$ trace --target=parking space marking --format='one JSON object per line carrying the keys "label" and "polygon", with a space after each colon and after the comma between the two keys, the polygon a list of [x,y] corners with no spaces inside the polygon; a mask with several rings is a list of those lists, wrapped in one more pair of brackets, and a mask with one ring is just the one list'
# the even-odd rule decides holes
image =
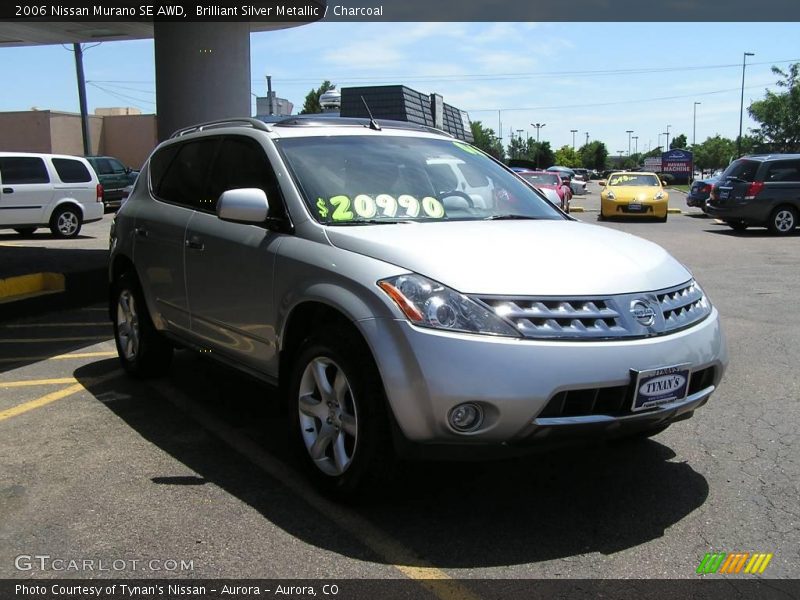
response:
{"label": "parking space marking", "polygon": [[37,362],[51,360],[69,360],[87,358],[97,358],[118,356],[116,351],[99,351],[95,352],[73,353],[52,356],[43,355],[35,356],[9,357],[0,358],[0,363],[33,362]]}
{"label": "parking space marking", "polygon": [[454,580],[445,572],[421,559],[398,541],[392,539],[388,534],[354,512],[320,495],[313,486],[286,464],[262,449],[255,441],[242,436],[240,432],[226,425],[185,395],[166,383],[155,381],[147,384],[203,427],[279,482],[336,525],[357,539],[405,576],[416,581],[442,600],[479,600],[478,596],[460,583]]}
{"label": "parking space marking", "polygon": [[[76,383],[65,388],[52,392],[34,400],[29,401],[2,411],[0,411],[0,422],[1,422],[68,397],[80,392],[86,389],[83,383]],[[99,384],[118,376],[123,372],[120,370],[116,370],[106,375],[88,380],[86,384]]]}
{"label": "parking space marking", "polygon": [[111,339],[109,335],[104,335],[102,336],[80,336],[53,338],[10,338],[6,339],[0,338],[0,343],[53,343],[64,342],[87,341],[94,341]]}
{"label": "parking space marking", "polygon": [[0,388],[13,388],[35,386],[46,385],[69,384],[73,384],[78,381],[73,377],[69,377],[67,378],[60,378],[16,381],[7,381],[9,382],[0,381]]}
{"label": "parking space marking", "polygon": [[103,321],[99,322],[78,322],[40,323],[16,323],[0,325],[0,328],[5,329],[18,329],[38,327],[84,327],[105,326],[109,326],[112,324],[108,321]]}

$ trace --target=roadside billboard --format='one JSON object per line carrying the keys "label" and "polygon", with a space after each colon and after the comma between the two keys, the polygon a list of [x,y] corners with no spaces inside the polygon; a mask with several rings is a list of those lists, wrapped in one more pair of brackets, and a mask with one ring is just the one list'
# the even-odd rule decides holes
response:
{"label": "roadside billboard", "polygon": [[674,149],[667,152],[662,152],[661,163],[661,172],[666,174],[673,175],[675,184],[687,184],[691,180],[693,171],[693,153],[689,151],[680,149]]}

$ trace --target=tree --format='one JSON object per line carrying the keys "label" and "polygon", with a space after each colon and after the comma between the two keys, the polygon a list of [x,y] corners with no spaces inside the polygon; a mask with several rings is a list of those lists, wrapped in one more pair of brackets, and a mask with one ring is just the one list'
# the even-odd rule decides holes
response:
{"label": "tree", "polygon": [[757,138],[761,139],[770,145],[773,152],[787,153],[800,151],[800,80],[800,63],[794,63],[789,66],[788,73],[777,67],[772,66],[772,72],[782,78],[775,83],[780,87],[785,88],[786,92],[778,93],[766,90],[764,99],[752,102],[748,108],[748,112],[755,121],[759,122],[760,127],[752,130]]}
{"label": "tree", "polygon": [[310,114],[323,112],[319,101],[321,95],[327,91],[334,89],[335,86],[329,81],[325,80],[319,88],[310,90],[308,94],[306,95],[303,107],[299,114]]}
{"label": "tree", "polygon": [[500,160],[505,159],[505,153],[502,144],[495,134],[494,130],[490,128],[484,127],[480,121],[471,121],[471,129],[474,140],[473,145],[490,155]]}
{"label": "tree", "polygon": [[577,167],[581,165],[580,157],[576,151],[569,145],[564,145],[555,152],[554,162],[558,165],[568,167]]}
{"label": "tree", "polygon": [[544,169],[556,164],[555,155],[548,141],[538,142],[529,137],[526,144],[526,154],[528,159],[532,161],[540,168]]}
{"label": "tree", "polygon": [[685,134],[681,134],[674,137],[670,144],[670,149],[687,149],[687,137]]}
{"label": "tree", "polygon": [[722,137],[718,135],[708,138],[700,144],[692,146],[694,166],[700,169],[715,169],[723,167],[729,164],[730,160],[735,157],[736,145],[734,141],[730,139]]}
{"label": "tree", "polygon": [[512,159],[528,159],[526,143],[521,138],[512,136],[511,140],[508,146],[508,156]]}
{"label": "tree", "polygon": [[608,151],[604,143],[596,140],[582,146],[578,151],[583,168],[602,170],[606,169],[606,163],[608,155]]}

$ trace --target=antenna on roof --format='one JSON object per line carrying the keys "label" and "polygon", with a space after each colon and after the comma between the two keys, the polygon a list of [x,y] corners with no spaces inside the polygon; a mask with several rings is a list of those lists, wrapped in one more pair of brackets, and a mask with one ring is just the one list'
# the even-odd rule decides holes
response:
{"label": "antenna on roof", "polygon": [[362,94],[361,99],[364,105],[369,116],[370,120],[368,127],[373,130],[377,131],[381,131],[380,125],[376,122],[366,101]]}

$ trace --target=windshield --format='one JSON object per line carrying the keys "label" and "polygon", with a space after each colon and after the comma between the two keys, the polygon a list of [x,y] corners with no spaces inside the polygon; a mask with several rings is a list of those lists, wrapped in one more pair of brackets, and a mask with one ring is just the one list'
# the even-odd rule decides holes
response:
{"label": "windshield", "polygon": [[551,185],[556,186],[560,184],[560,179],[557,175],[549,173],[519,173],[520,176],[534,185]]}
{"label": "windshield", "polygon": [[652,174],[620,174],[611,176],[608,183],[609,186],[646,186],[655,187],[660,186],[660,182],[656,176]]}
{"label": "windshield", "polygon": [[469,145],[458,141],[390,135],[355,135],[343,136],[283,138],[275,141],[302,193],[309,209],[316,220],[327,225],[429,221],[472,220],[507,218],[564,219],[541,195],[481,152]]}
{"label": "windshield", "polygon": [[740,159],[731,163],[720,177],[721,181],[729,178],[733,178],[752,183],[755,179],[760,163],[755,161]]}

